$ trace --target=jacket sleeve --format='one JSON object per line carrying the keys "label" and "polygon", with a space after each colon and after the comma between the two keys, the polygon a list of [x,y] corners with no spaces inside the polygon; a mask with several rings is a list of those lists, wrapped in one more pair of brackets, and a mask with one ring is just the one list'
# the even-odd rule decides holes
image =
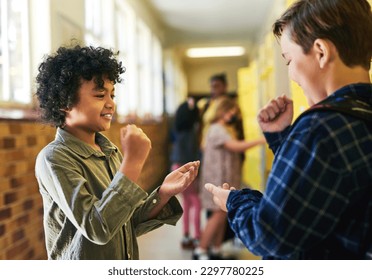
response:
{"label": "jacket sleeve", "polygon": [[165,224],[175,225],[182,215],[183,211],[181,206],[176,197],[172,197],[156,217],[152,219],[147,219],[152,209],[160,202],[160,198],[158,194],[159,186],[150,194],[146,200],[135,212],[133,218],[133,223],[135,228],[136,236],[140,236],[161,226]]}

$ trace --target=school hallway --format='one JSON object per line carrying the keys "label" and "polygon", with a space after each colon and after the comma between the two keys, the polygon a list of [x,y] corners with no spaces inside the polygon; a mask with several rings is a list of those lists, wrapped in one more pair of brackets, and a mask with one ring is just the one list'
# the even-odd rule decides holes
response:
{"label": "school hallway", "polygon": [[[177,222],[176,226],[165,225],[138,238],[140,257],[141,260],[192,260],[192,250],[186,250],[181,248],[182,230],[182,218]],[[247,249],[243,248],[243,245],[235,243],[231,240],[224,243],[222,249],[224,256],[235,256],[236,259],[245,260],[259,260],[260,258],[251,254]],[[201,217],[202,230],[206,222],[205,218],[206,214],[202,210]],[[191,226],[191,232],[193,232],[192,228]],[[179,199],[181,203],[183,201]]]}
{"label": "school hallway", "polygon": [[[288,78],[288,59],[283,59],[280,45],[271,31],[273,22],[296,0],[191,0],[187,1],[157,0],[0,0],[0,213],[0,260],[47,260],[43,219],[45,210],[35,174],[36,158],[42,149],[55,139],[56,129],[40,118],[42,109],[53,109],[60,118],[76,105],[80,104],[77,97],[80,92],[70,92],[66,97],[73,107],[65,106],[61,103],[41,107],[37,94],[39,68],[44,59],[62,46],[73,46],[78,43],[83,46],[102,47],[112,50],[126,71],[121,76],[122,83],[116,83],[115,95],[110,95],[111,101],[115,96],[116,110],[98,112],[92,120],[98,118],[104,122],[111,120],[110,128],[102,132],[122,153],[121,129],[129,125],[135,125],[142,130],[151,141],[151,149],[137,182],[144,190],[153,190],[161,184],[169,172],[171,148],[175,141],[174,122],[178,107],[191,96],[201,113],[210,108],[212,96],[210,78],[216,74],[225,77],[227,82],[224,94],[233,98],[240,107],[244,139],[248,141],[261,138],[262,132],[257,120],[258,113],[270,101],[284,94],[293,100],[293,120],[308,108],[308,100],[300,86]],[[182,217],[174,227],[166,225],[138,238],[140,259],[147,260],[192,260],[192,251],[181,249]],[[256,190],[265,191],[267,179],[271,171],[274,156],[267,144],[246,150],[242,170],[242,183]],[[237,259],[258,259],[241,246],[227,241],[222,249],[226,254],[235,253]],[[93,199],[101,200],[101,193],[90,192],[89,196]],[[202,211],[202,230],[207,222]],[[67,172],[72,170],[71,165],[64,167]],[[372,65],[368,74],[372,81]],[[57,91],[58,87],[47,86]]]}

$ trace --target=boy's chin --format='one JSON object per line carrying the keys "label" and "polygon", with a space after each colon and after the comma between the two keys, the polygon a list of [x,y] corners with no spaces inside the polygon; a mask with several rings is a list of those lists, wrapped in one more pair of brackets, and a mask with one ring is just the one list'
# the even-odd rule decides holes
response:
{"label": "boy's chin", "polygon": [[109,130],[111,128],[111,124],[110,124],[108,125],[107,125],[100,127],[95,131],[97,132],[103,132]]}

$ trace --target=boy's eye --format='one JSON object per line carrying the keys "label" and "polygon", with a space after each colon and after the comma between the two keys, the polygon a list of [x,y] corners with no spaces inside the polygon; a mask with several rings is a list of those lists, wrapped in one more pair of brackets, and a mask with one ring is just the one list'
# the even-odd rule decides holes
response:
{"label": "boy's eye", "polygon": [[104,98],[104,95],[96,95],[97,98]]}
{"label": "boy's eye", "polygon": [[286,66],[290,65],[291,61],[287,61],[286,65],[288,65]]}
{"label": "boy's eye", "polygon": [[101,96],[105,94],[105,90],[100,88],[96,89],[95,92],[96,96]]}
{"label": "boy's eye", "polygon": [[116,96],[115,95],[111,95],[111,99],[115,99]]}

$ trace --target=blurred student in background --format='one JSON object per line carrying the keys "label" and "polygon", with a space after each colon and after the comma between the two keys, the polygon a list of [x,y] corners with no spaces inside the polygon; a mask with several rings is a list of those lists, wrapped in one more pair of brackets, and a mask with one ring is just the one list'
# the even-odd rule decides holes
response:
{"label": "blurred student in background", "polygon": [[228,84],[226,76],[223,72],[219,74],[216,74],[210,77],[209,81],[210,87],[210,96],[211,97],[199,100],[198,105],[201,117],[200,136],[200,146],[203,151],[205,144],[205,138],[211,121],[214,117],[216,108],[216,104],[219,99],[228,97],[227,92]]}
{"label": "blurred student in background", "polygon": [[[230,182],[233,187],[239,189],[241,185],[241,171],[242,163],[240,154],[249,149],[265,143],[264,138],[252,141],[238,140],[235,130],[230,129],[238,117],[239,109],[235,101],[230,98],[220,98],[216,103],[216,107],[215,114],[212,118],[207,132],[201,165],[201,184],[203,187],[205,183],[211,183],[220,186],[225,182]],[[201,260],[212,259],[222,259],[221,246],[224,239],[227,221],[226,213],[220,209],[213,203],[212,195],[202,187],[202,206],[208,211],[208,218],[207,223],[202,233],[199,246],[194,251],[193,258]]]}
{"label": "blurred student in background", "polygon": [[[195,103],[195,99],[192,97],[188,97],[188,99],[179,106],[175,114],[174,127],[174,141],[171,156],[172,165],[170,169],[175,170],[184,164],[190,161],[195,161],[199,159],[200,154],[198,140],[199,118],[199,111]],[[200,236],[200,221],[201,203],[199,197],[199,188],[198,179],[195,179],[187,189],[182,194],[182,204],[184,213],[182,218],[183,224],[183,238],[181,242],[182,249],[193,249],[198,244]],[[190,224],[193,224],[194,234],[192,237],[190,230]],[[193,215],[191,215],[192,209],[193,211]]]}

